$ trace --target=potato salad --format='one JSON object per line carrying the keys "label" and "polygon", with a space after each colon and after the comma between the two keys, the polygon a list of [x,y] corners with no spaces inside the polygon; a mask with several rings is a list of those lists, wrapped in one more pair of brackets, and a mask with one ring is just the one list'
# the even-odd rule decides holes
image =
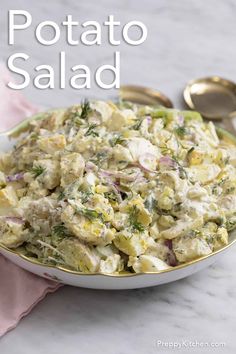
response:
{"label": "potato salad", "polygon": [[84,103],[62,110],[57,110],[42,114],[41,118],[30,122],[26,133],[18,139],[12,151],[0,154],[0,243],[8,248],[24,250],[24,254],[45,264],[50,264],[85,273],[159,272],[210,254],[228,243],[228,232],[236,226],[236,147],[232,142],[220,139],[212,122],[206,124],[197,112],[170,110],[159,107],[140,106],[125,102],[117,103],[98,101]]}

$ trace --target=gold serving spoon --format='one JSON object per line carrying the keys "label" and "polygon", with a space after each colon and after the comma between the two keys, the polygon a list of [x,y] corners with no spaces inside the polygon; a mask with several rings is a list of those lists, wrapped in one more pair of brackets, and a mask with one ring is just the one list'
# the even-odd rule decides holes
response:
{"label": "gold serving spoon", "polygon": [[214,120],[218,120],[220,125],[222,125],[228,130],[235,133],[236,131],[236,85],[234,82],[221,78],[217,76],[212,76],[214,77],[209,77],[193,80],[189,82],[184,90],[183,94],[185,102],[188,106],[188,107],[201,113],[201,114],[205,119]]}
{"label": "gold serving spoon", "polygon": [[127,101],[128,101],[139,104],[156,105],[161,105],[167,108],[173,108],[173,104],[169,98],[159,91],[149,88],[140,86],[130,85],[124,85],[120,87],[119,94],[120,99]]}

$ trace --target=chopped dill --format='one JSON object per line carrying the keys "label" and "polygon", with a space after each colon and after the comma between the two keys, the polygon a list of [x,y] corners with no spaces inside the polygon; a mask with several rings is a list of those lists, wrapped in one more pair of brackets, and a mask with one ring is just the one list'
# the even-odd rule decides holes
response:
{"label": "chopped dill", "polygon": [[81,203],[83,204],[89,201],[90,197],[94,194],[90,191],[81,191]]}
{"label": "chopped dill", "polygon": [[172,158],[176,163],[178,168],[180,178],[183,179],[187,178],[187,176],[188,178],[187,173],[185,169],[179,162],[177,157],[173,155]]}
{"label": "chopped dill", "polygon": [[117,202],[118,200],[117,195],[112,191],[108,191],[110,192],[105,192],[104,194],[105,198],[106,198],[111,202]]}
{"label": "chopped dill", "polygon": [[39,165],[35,165],[30,171],[32,175],[36,178],[45,172],[46,170],[43,166]]}
{"label": "chopped dill", "polygon": [[135,124],[130,127],[130,129],[137,130],[139,130],[142,124],[143,120],[140,119],[140,120],[135,123]]}
{"label": "chopped dill", "polygon": [[109,140],[109,142],[111,146],[112,147],[113,147],[118,144],[122,144],[125,140],[120,134],[119,135],[115,135],[114,137]]}
{"label": "chopped dill", "polygon": [[182,126],[178,126],[175,130],[176,134],[180,137],[182,138],[187,134],[187,130],[186,127]]}
{"label": "chopped dill", "polygon": [[90,220],[98,219],[99,217],[103,222],[103,217],[102,213],[100,213],[93,209],[85,208],[76,208],[76,212],[81,215],[84,216]]}
{"label": "chopped dill", "polygon": [[81,109],[80,118],[82,119],[86,119],[91,111],[91,109],[89,101],[85,99],[81,104]]}
{"label": "chopped dill", "polygon": [[55,234],[55,235],[60,237],[64,237],[69,235],[68,230],[65,226],[64,224],[57,224],[59,225],[55,225],[52,229],[53,234]]}
{"label": "chopped dill", "polygon": [[66,197],[65,191],[64,190],[60,191],[60,192],[58,196],[58,200],[60,201],[65,199]]}
{"label": "chopped dill", "polygon": [[95,124],[91,124],[88,128],[86,132],[85,131],[85,136],[90,136],[90,135],[94,137],[98,137],[99,136],[98,131],[97,133],[94,129],[98,126]]}
{"label": "chopped dill", "polygon": [[157,200],[150,195],[149,195],[146,200],[145,199],[144,205],[147,210],[151,212],[156,209],[157,205]]}
{"label": "chopped dill", "polygon": [[99,166],[101,165],[104,160],[106,160],[107,156],[107,152],[103,151],[101,151],[97,153],[94,157],[90,159],[90,161]]}
{"label": "chopped dill", "polygon": [[67,229],[63,223],[53,226],[52,231],[51,238],[51,242],[54,247],[57,247],[60,242],[65,238],[67,237],[71,237],[72,236],[68,229]]}
{"label": "chopped dill", "polygon": [[139,215],[139,211],[136,205],[135,205],[131,207],[129,211],[129,223],[132,230],[135,231],[143,232],[144,230],[144,226],[138,220]]}

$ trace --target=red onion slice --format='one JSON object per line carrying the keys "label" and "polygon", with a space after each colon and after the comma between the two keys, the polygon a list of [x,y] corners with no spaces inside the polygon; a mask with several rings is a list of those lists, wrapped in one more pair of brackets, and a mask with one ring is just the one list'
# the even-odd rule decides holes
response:
{"label": "red onion slice", "polygon": [[23,225],[25,222],[22,218],[18,217],[10,216],[8,216],[4,218],[6,219],[4,220],[12,222],[16,224]]}
{"label": "red onion slice", "polygon": [[122,202],[122,198],[120,193],[118,189],[114,183],[113,183],[109,186],[111,186],[112,190],[116,196],[117,198],[118,203],[121,203]]}
{"label": "red onion slice", "polygon": [[156,160],[157,162],[156,156],[150,153],[146,153],[142,155],[140,155],[139,159],[139,163],[142,169],[147,172],[155,172],[155,169],[153,169],[149,166],[151,165],[152,166],[156,165]]}
{"label": "red onion slice", "polygon": [[165,167],[176,168],[177,166],[176,161],[171,158],[168,156],[163,156],[159,159],[159,163],[162,165],[167,166]]}
{"label": "red onion slice", "polygon": [[172,245],[172,240],[165,240],[164,243],[165,247],[166,245],[171,251],[173,246]]}
{"label": "red onion slice", "polygon": [[146,117],[148,126],[150,126],[152,122],[152,119],[150,115],[149,115],[147,116]]}
{"label": "red onion slice", "polygon": [[172,266],[176,266],[177,265],[177,261],[174,251],[173,253],[173,249],[172,240],[165,240],[164,242],[165,246],[169,247],[168,248],[167,257],[166,261],[168,265]]}
{"label": "red onion slice", "polygon": [[22,172],[18,173],[14,175],[12,175],[6,176],[6,181],[9,182],[13,182],[21,180],[24,178],[24,174],[25,173]]}
{"label": "red onion slice", "polygon": [[95,171],[98,169],[96,165],[92,162],[88,161],[87,163],[86,161],[85,170],[86,172]]}
{"label": "red onion slice", "polygon": [[169,251],[167,254],[167,264],[174,267],[175,266],[177,265],[177,260],[175,255],[173,251]]}

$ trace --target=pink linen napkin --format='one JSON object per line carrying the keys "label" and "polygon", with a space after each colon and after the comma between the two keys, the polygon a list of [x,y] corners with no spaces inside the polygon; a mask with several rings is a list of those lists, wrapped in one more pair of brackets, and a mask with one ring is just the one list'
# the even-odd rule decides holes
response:
{"label": "pink linen napkin", "polygon": [[[58,289],[61,285],[52,281],[39,277],[20,268],[9,261],[0,254],[0,337],[10,330],[16,327],[21,318],[29,313],[34,306],[45,297],[47,293],[53,292]],[[19,91],[12,90],[5,85],[10,81],[10,76],[3,64],[0,64],[0,131],[4,131],[9,128],[17,124],[20,120],[37,112],[37,108],[27,102],[27,101]]]}

